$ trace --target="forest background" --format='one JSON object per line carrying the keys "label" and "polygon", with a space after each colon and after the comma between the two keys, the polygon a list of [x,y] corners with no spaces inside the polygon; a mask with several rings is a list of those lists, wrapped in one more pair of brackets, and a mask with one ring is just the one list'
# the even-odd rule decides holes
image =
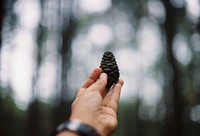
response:
{"label": "forest background", "polygon": [[200,136],[200,0],[0,0],[0,43],[0,136],[40,136],[49,135],[56,127],[61,122],[67,119],[70,114],[70,106],[79,87],[93,69],[99,66],[103,53],[108,50],[113,52],[115,56],[120,69],[121,77],[125,82],[122,92],[119,107],[119,125],[113,136]]}

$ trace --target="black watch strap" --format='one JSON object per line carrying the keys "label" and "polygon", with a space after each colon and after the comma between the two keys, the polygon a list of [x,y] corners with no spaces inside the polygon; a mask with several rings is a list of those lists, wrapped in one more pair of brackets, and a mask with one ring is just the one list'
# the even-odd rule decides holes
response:
{"label": "black watch strap", "polygon": [[67,130],[78,133],[79,134],[82,136],[100,136],[95,130],[88,125],[83,123],[79,120],[68,120],[70,121],[66,121],[62,123],[57,127],[57,131],[56,134],[57,134],[62,131]]}

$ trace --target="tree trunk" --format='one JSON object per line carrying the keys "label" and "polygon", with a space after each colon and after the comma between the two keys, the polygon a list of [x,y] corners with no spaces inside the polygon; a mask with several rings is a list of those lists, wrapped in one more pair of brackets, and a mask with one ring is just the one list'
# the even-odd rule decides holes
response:
{"label": "tree trunk", "polygon": [[[181,78],[181,75],[180,70],[178,66],[178,64],[173,53],[173,40],[177,32],[176,32],[178,24],[180,20],[180,17],[183,17],[184,12],[184,8],[180,8],[178,9],[172,6],[168,0],[163,0],[166,10],[166,20],[164,24],[164,29],[166,36],[166,53],[167,60],[171,68],[172,68],[171,83],[167,85],[166,91],[170,91],[172,92],[168,94],[171,94],[170,99],[166,100],[166,105],[167,111],[171,111],[172,112],[167,112],[166,118],[165,131],[165,135],[168,136],[182,136],[182,128],[181,113],[183,109],[183,102],[182,98],[181,85],[179,82]],[[164,73],[167,75],[170,73]],[[170,100],[174,101],[172,102],[168,101]],[[170,82],[169,80],[165,82]]]}

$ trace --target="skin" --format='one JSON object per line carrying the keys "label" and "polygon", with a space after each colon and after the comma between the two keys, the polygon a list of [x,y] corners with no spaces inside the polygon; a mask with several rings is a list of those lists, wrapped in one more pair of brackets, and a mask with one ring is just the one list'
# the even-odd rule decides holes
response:
{"label": "skin", "polygon": [[[107,75],[101,72],[103,71],[99,68],[95,68],[92,72],[88,78],[79,90],[75,99],[73,103],[72,104],[72,112],[70,118],[70,120],[78,119],[82,121],[83,123],[87,124],[93,128],[102,136],[107,136],[111,135],[116,128],[117,126],[117,112],[119,100],[120,96],[121,88],[123,85],[123,80],[119,79],[118,81],[111,90],[106,89],[107,79]],[[78,136],[78,134],[71,132],[67,131],[63,131],[57,136]]]}

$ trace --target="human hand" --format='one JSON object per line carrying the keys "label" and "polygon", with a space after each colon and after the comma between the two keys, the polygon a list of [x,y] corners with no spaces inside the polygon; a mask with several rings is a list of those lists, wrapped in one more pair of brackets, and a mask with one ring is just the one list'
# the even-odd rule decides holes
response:
{"label": "human hand", "polygon": [[123,80],[119,79],[118,81],[111,90],[106,89],[107,79],[107,75],[104,73],[100,73],[102,72],[100,68],[95,68],[89,77],[82,86],[78,92],[76,97],[73,103],[72,104],[72,111],[71,115],[70,120],[77,119],[78,119],[94,128],[101,136],[107,136],[113,133],[113,132],[117,126],[117,111],[121,88],[123,84]]}

